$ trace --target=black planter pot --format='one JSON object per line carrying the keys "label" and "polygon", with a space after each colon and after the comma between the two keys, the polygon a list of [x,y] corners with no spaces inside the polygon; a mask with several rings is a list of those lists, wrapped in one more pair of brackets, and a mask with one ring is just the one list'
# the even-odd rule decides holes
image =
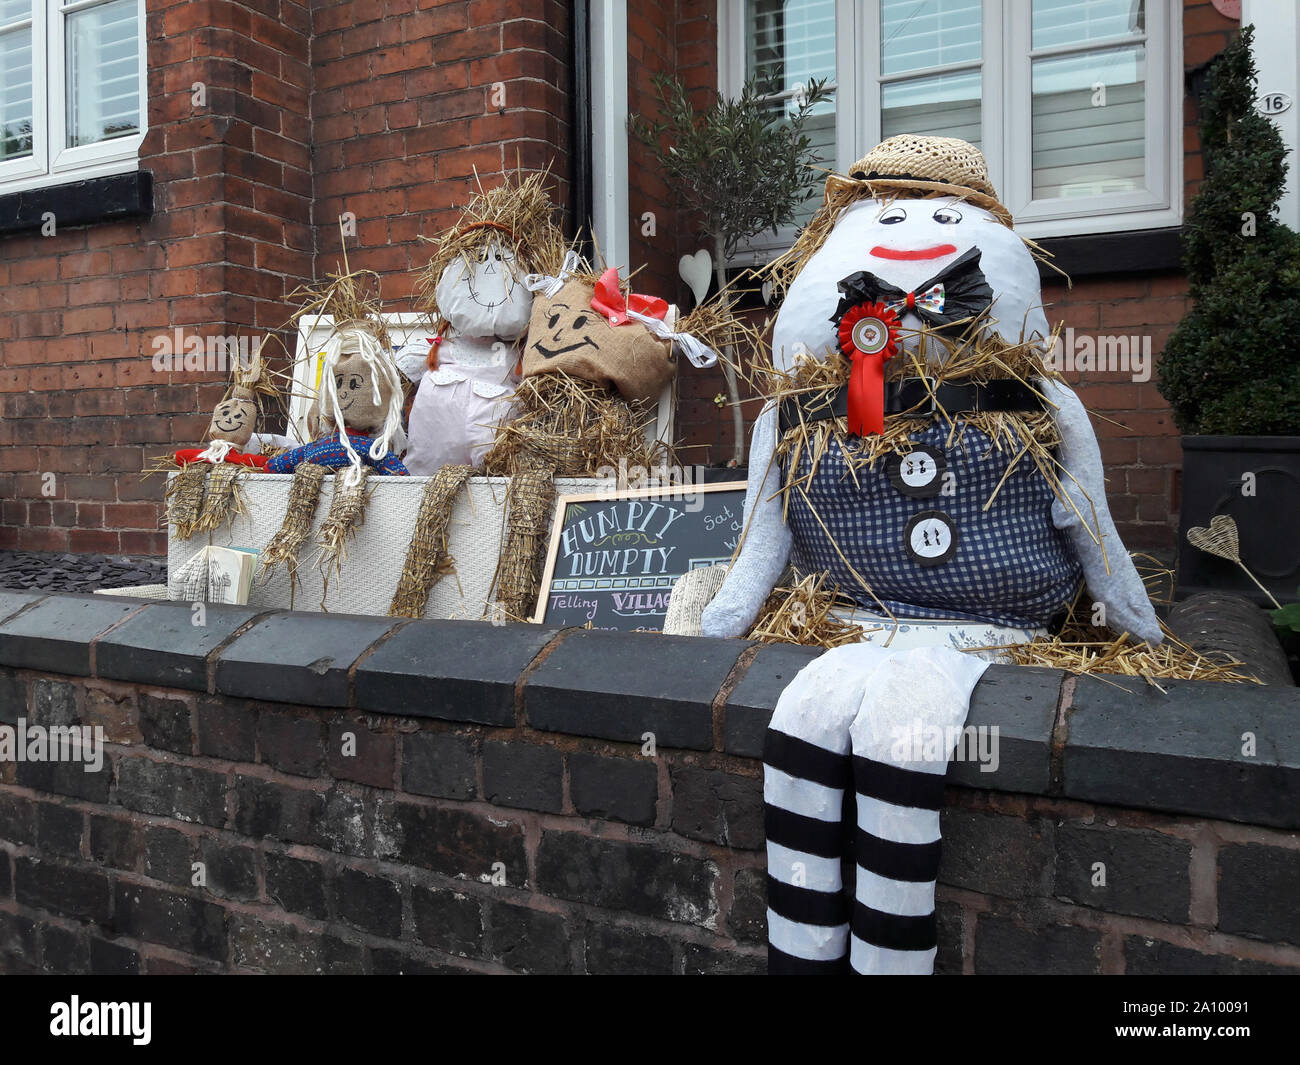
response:
{"label": "black planter pot", "polygon": [[1272,605],[1236,564],[1193,547],[1186,538],[1190,527],[1208,527],[1215,514],[1228,514],[1238,524],[1240,559],[1280,602],[1296,602],[1300,575],[1300,437],[1244,436],[1183,436],[1182,443],[1184,460],[1175,598],[1181,599],[1200,592],[1219,590],[1238,592],[1263,605]]}

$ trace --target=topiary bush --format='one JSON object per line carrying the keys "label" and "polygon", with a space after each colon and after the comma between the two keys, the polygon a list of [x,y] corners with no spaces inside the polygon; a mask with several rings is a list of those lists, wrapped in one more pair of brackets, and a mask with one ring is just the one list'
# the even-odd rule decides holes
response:
{"label": "topiary bush", "polygon": [[1192,202],[1183,232],[1184,256],[1194,307],[1172,333],[1159,364],[1159,387],[1184,435],[1300,435],[1300,235],[1279,222],[1275,214],[1285,181],[1287,150],[1275,125],[1256,110],[1257,78],[1251,51],[1253,27],[1245,27],[1212,64],[1202,100],[1200,130],[1206,178]]}

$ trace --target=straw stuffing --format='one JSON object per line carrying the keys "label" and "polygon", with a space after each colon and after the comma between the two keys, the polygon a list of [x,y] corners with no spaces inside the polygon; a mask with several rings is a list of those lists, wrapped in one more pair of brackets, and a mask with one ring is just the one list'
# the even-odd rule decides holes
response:
{"label": "straw stuffing", "polygon": [[315,562],[322,571],[323,585],[321,608],[324,611],[324,598],[327,594],[331,571],[341,572],[342,566],[347,557],[346,547],[358,526],[364,523],[366,505],[370,488],[368,467],[362,466],[360,479],[353,485],[347,485],[343,476],[336,474],[334,480],[334,492],[329,513],[317,536],[318,552]]}
{"label": "straw stuffing", "polygon": [[826,587],[827,573],[809,574],[776,588],[767,598],[746,638],[762,643],[789,643],[822,647],[828,650],[842,645],[860,642],[864,634],[863,626],[842,619],[833,612],[836,606],[853,606],[850,602],[840,599],[834,585]]}
{"label": "straw stuffing", "polygon": [[206,481],[206,490],[198,518],[194,525],[194,532],[212,532],[236,516],[245,514],[247,510],[239,482],[248,473],[244,468],[228,463],[211,464],[194,462],[194,466],[207,467],[209,471]]}
{"label": "straw stuffing", "polygon": [[648,446],[645,436],[657,413],[651,406],[629,404],[615,390],[559,372],[524,378],[515,394],[517,417],[499,427],[496,441],[484,460],[486,474],[506,476],[541,464],[558,476],[595,477],[602,467],[617,467],[622,458],[629,465],[650,469],[672,464],[668,448],[660,441]]}

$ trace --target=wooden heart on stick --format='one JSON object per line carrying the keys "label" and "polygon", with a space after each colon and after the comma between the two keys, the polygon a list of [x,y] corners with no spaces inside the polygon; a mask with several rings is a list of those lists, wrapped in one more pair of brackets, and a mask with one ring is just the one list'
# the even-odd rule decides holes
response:
{"label": "wooden heart on stick", "polygon": [[1236,563],[1279,610],[1281,606],[1276,599],[1249,570],[1241,559],[1239,551],[1239,536],[1237,524],[1231,516],[1224,514],[1217,514],[1212,517],[1209,527],[1190,527],[1187,532],[1187,540],[1193,546],[1205,552]]}
{"label": "wooden heart on stick", "polygon": [[1233,518],[1224,514],[1215,514],[1208,527],[1193,527],[1187,530],[1187,539],[1192,545],[1205,552],[1240,564],[1238,528]]}

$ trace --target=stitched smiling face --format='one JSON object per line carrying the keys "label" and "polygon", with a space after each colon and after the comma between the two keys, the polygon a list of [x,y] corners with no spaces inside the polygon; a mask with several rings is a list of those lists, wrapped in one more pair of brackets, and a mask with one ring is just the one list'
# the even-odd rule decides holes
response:
{"label": "stitched smiling face", "polygon": [[541,328],[536,336],[531,338],[531,347],[539,354],[548,359],[589,348],[594,352],[599,348],[594,336],[595,329],[603,322],[600,315],[583,302],[566,299],[563,291],[541,309]]}
{"label": "stitched smiling face", "polygon": [[616,389],[627,400],[633,402],[653,400],[677,371],[671,344],[652,335],[643,324],[632,321],[616,327],[592,307],[593,286],[573,278],[552,297],[537,295],[523,358],[524,377],[559,372]]}
{"label": "stitched smiling face", "polygon": [[227,440],[241,448],[247,444],[253,431],[256,414],[254,404],[250,401],[242,399],[229,399],[218,404],[214,411],[208,430],[208,439],[213,440]]}
{"label": "stitched smiling face", "polygon": [[[350,337],[345,337],[340,358],[333,368],[333,384],[346,428],[358,432],[373,433],[383,425],[391,392],[389,385],[382,377],[377,378],[373,369],[356,348],[356,342]],[[333,415],[330,405],[325,404],[323,420],[326,431],[332,431]]]}
{"label": "stitched smiling face", "polygon": [[[951,197],[927,199],[896,199],[886,204],[868,198],[845,208],[825,242],[792,283],[777,318],[773,334],[773,354],[778,366],[788,366],[801,349],[821,359],[838,344],[830,318],[839,302],[838,281],[857,271],[867,271],[905,292],[913,292],[973,247],[981,250],[980,269],[994,292],[993,330],[1009,342],[1018,342],[1022,334],[1047,336],[1048,328],[1042,308],[1038,268],[1022,240],[988,211]],[[902,319],[907,330],[920,327],[920,320],[910,313]],[[904,335],[903,345],[911,347],[917,340]]]}
{"label": "stitched smiling face", "polygon": [[466,336],[491,336],[514,340],[527,328],[532,305],[532,295],[521,283],[522,270],[513,247],[506,241],[495,237],[488,239],[465,257],[454,259],[443,271],[435,291],[435,300],[439,311],[458,334]]}

